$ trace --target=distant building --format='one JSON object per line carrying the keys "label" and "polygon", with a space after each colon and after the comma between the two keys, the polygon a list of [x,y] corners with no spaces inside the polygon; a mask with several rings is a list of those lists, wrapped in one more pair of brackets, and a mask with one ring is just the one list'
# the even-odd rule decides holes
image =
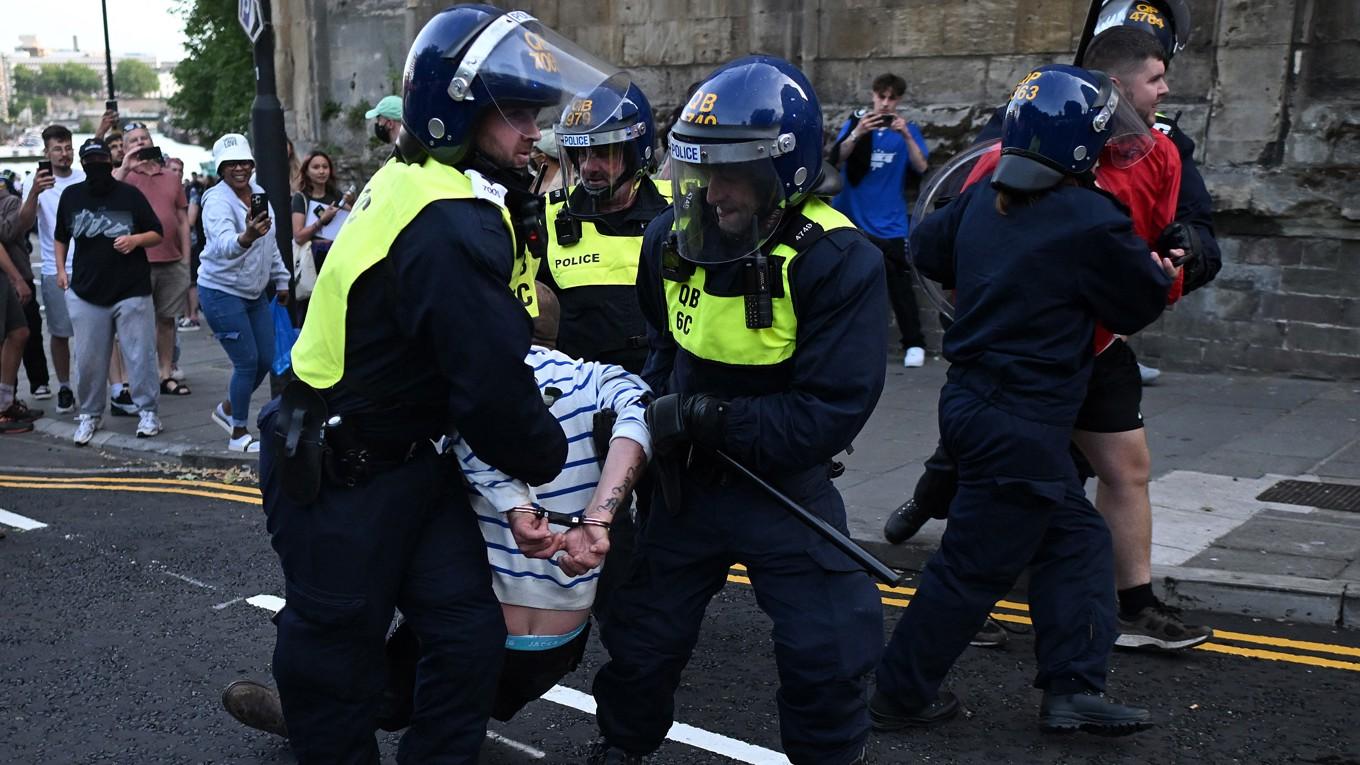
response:
{"label": "distant building", "polygon": [[10,116],[8,110],[12,91],[9,73],[10,72],[8,59],[4,54],[0,54],[0,122],[6,122],[10,121]]}

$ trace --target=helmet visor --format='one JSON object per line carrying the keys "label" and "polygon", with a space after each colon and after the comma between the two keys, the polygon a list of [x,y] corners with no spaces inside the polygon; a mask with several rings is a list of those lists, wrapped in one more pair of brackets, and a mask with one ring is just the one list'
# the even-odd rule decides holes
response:
{"label": "helmet visor", "polygon": [[630,200],[638,167],[636,161],[634,143],[639,136],[647,135],[647,125],[635,119],[631,124],[619,117],[624,103],[616,103],[613,113],[604,113],[597,98],[581,97],[569,103],[556,128],[559,156],[562,160],[562,180],[564,188],[568,189],[567,208],[576,215],[598,215],[622,209]]}
{"label": "helmet visor", "polygon": [[706,144],[690,143],[672,133],[671,140],[672,178],[678,251],[682,258],[700,264],[714,264],[735,261],[760,249],[778,228],[785,210],[783,187],[773,162],[768,155],[769,140],[738,143]]}
{"label": "helmet visor", "polygon": [[1104,104],[1098,105],[1093,120],[1093,125],[1097,131],[1109,135],[1101,154],[1101,162],[1109,163],[1120,169],[1126,169],[1136,164],[1149,154],[1155,145],[1151,130],[1128,99],[1121,97],[1117,88],[1113,88]]}
{"label": "helmet visor", "polygon": [[450,97],[457,101],[479,99],[485,93],[512,127],[523,136],[537,140],[541,129],[548,126],[575,94],[590,91],[618,73],[617,69],[558,34],[527,13],[512,11],[497,18],[470,44],[448,89]]}

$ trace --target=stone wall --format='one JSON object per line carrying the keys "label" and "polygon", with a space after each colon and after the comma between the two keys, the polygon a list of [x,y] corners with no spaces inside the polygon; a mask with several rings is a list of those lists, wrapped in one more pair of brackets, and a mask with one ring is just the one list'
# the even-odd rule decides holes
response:
{"label": "stone wall", "polygon": [[[1360,143],[1360,3],[1331,0],[1190,0],[1197,27],[1188,48],[1173,63],[1168,111],[1181,113],[1214,198],[1225,267],[1213,285],[1189,296],[1137,339],[1147,360],[1169,368],[1261,371],[1306,376],[1360,378]],[[1075,0],[526,0],[520,6],[586,48],[633,71],[661,117],[683,99],[686,87],[726,59],[756,51],[783,56],[802,66],[817,87],[831,131],[868,97],[868,82],[884,71],[900,72],[908,82],[904,108],[924,129],[936,167],[960,148],[1024,72],[1039,63],[1071,61],[1088,1]],[[424,0],[274,0],[281,96],[300,150],[319,144],[336,150],[359,177],[376,159],[361,113],[381,95],[396,91],[406,48],[421,24],[447,3]]]}

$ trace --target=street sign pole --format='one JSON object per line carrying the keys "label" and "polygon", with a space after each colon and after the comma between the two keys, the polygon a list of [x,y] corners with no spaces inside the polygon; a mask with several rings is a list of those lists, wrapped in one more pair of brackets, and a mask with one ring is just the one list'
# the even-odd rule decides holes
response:
{"label": "street sign pole", "polygon": [[[292,257],[291,197],[285,132],[281,104],[277,96],[274,60],[274,42],[270,0],[239,0],[238,15],[243,28],[252,41],[256,82],[256,95],[252,104],[251,125],[257,180],[268,195],[274,224],[275,239],[290,274],[290,288],[295,286]],[[297,302],[290,299],[289,309],[296,326],[297,320]]]}

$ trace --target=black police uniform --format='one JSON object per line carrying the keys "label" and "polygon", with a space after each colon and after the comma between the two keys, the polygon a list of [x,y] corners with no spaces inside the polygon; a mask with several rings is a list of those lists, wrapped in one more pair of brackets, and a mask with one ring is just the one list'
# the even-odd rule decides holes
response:
{"label": "black police uniform", "polygon": [[384,681],[383,638],[397,606],[421,638],[422,664],[415,695],[419,713],[401,744],[401,758],[415,762],[475,762],[496,690],[505,634],[503,616],[491,588],[484,544],[456,466],[434,453],[428,440],[456,430],[468,440],[482,459],[533,485],[553,479],[565,461],[566,443],[561,428],[542,404],[532,373],[522,361],[530,343],[530,318],[508,288],[513,247],[499,208],[485,201],[452,198],[427,205],[398,235],[384,258],[357,278],[348,296],[343,378],[324,393],[330,414],[342,417],[336,448],[361,447],[371,455],[367,473],[335,465],[314,502],[301,505],[284,493],[281,445],[273,435],[279,414],[277,399],[261,413],[261,482],[270,535],[286,576],[287,606],[280,612],[274,667],[292,743],[300,762],[377,763],[379,754],[372,734]]}
{"label": "black police uniform", "polygon": [[1176,146],[1181,160],[1181,181],[1175,216],[1175,221],[1187,224],[1195,230],[1200,246],[1198,255],[1185,263],[1183,294],[1204,286],[1213,280],[1222,267],[1222,257],[1213,226],[1213,202],[1194,158],[1195,142],[1179,127],[1177,118],[1158,113],[1155,128],[1166,134]]}
{"label": "black police uniform", "polygon": [[[863,680],[881,652],[881,605],[874,585],[854,562],[783,509],[744,478],[726,471],[696,446],[692,459],[667,492],[658,490],[631,575],[614,596],[613,610],[601,633],[611,658],[593,682],[601,729],[610,745],[638,754],[656,750],[672,724],[675,689],[696,642],[707,602],[723,587],[733,562],[746,564],[758,605],[771,617],[780,682],[778,700],[783,748],[794,763],[846,763],[858,757],[868,732]],[[830,230],[791,262],[785,286],[797,309],[796,349],[788,360],[771,366],[731,365],[705,360],[678,346],[670,332],[662,255],[675,215],[668,210],[647,228],[638,278],[638,294],[652,350],[643,376],[658,394],[712,394],[728,401],[724,451],[771,480],[786,494],[845,532],[844,503],[828,477],[827,464],[860,431],[881,393],[885,365],[884,280],[882,255],[852,228]],[[703,299],[744,294],[742,261],[704,267]],[[730,332],[749,332],[739,320]],[[665,458],[652,470],[666,472]]]}
{"label": "black police uniform", "polygon": [[894,632],[878,671],[878,689],[910,710],[934,702],[941,682],[997,600],[1006,594],[1025,566],[1032,566],[1029,590],[1039,669],[1034,685],[1060,695],[1102,689],[1115,626],[1111,539],[1105,523],[1086,498],[1068,451],[1071,428],[1083,399],[1092,364],[1091,340],[1096,319],[1118,333],[1135,333],[1161,313],[1170,279],[1152,260],[1115,201],[1097,191],[1060,184],[1031,204],[1015,205],[1004,217],[994,210],[997,193],[989,184],[975,184],[956,200],[915,227],[911,243],[917,266],[930,278],[957,286],[955,321],[944,336],[944,351],[951,364],[940,401],[940,425],[944,446],[958,463],[959,485],[942,543],[923,571],[919,588]]}

